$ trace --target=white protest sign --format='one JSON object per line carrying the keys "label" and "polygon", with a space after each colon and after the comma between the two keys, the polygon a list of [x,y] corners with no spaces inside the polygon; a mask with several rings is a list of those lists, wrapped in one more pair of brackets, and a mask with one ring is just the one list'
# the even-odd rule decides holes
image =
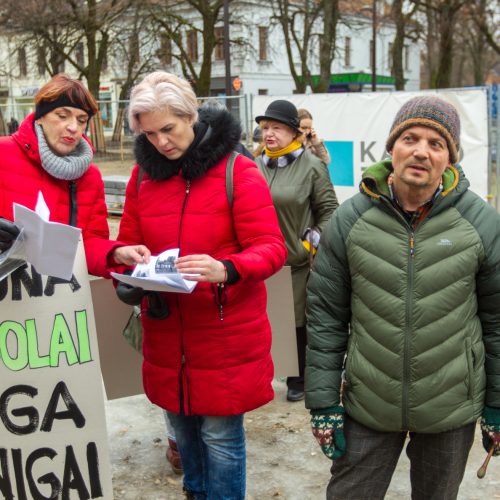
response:
{"label": "white protest sign", "polygon": [[400,107],[408,100],[418,95],[438,95],[451,103],[457,108],[461,121],[461,148],[464,156],[459,161],[471,186],[472,190],[486,200],[488,192],[488,125],[486,89],[443,90],[436,91],[321,94],[282,96],[255,96],[252,104],[254,117],[263,114],[270,103],[277,99],[285,99],[295,104],[297,108],[305,108],[312,114],[314,127],[330,153],[331,162],[328,167],[339,201],[344,201],[358,192],[363,169],[382,159],[385,154],[385,143],[395,116]]}
{"label": "white protest sign", "polygon": [[2,498],[22,500],[48,498],[76,499],[113,498],[104,409],[103,389],[99,360],[95,323],[83,246],[80,240],[73,275],[69,281],[39,275],[32,266],[18,269],[0,283],[0,494]]}

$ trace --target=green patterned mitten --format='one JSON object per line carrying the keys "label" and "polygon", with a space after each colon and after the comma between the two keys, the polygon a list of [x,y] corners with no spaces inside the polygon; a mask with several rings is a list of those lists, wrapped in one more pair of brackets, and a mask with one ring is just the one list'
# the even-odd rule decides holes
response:
{"label": "green patterned mitten", "polygon": [[495,448],[493,454],[494,457],[500,455],[500,408],[496,408],[485,406],[483,412],[480,424],[482,432],[483,442],[483,446],[488,453],[493,444]]}
{"label": "green patterned mitten", "polygon": [[344,427],[344,416],[345,412],[342,406],[338,405],[329,409],[311,410],[311,424],[312,432],[323,452],[329,459],[334,460],[343,456],[346,451],[346,444],[343,427]]}

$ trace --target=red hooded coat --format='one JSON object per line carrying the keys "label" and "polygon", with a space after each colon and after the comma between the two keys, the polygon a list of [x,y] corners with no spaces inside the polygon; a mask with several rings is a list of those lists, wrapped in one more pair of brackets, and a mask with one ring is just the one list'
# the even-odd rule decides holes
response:
{"label": "red hooded coat", "polygon": [[185,154],[180,165],[160,155],[143,135],[136,142],[136,156],[145,173],[137,193],[138,166],[134,169],[127,190],[125,207],[118,238],[127,244],[143,243],[156,255],[169,248],[180,248],[180,255],[207,254],[218,260],[229,261],[239,274],[239,280],[234,284],[228,284],[222,290],[226,294],[217,305],[218,286],[201,281],[191,294],[163,293],[171,313],[165,320],[150,319],[146,313],[146,302],[143,300],[143,378],[145,391],[152,402],[177,414],[222,416],[240,414],[258,407],[272,400],[273,365],[270,353],[271,332],[266,310],[266,293],[264,280],[279,270],[286,260],[286,250],[266,181],[252,161],[241,155],[236,158],[234,169],[234,201],[231,209],[227,196],[225,178],[228,154],[239,140],[240,128],[226,111],[200,113],[200,120],[206,120],[211,126],[206,140]]}
{"label": "red hooded coat", "polygon": [[[70,215],[70,181],[57,179],[45,171],[41,165],[36,134],[34,128],[34,114],[30,114],[21,124],[17,132],[11,136],[0,138],[0,216],[13,221],[13,201],[30,209],[35,209],[39,191],[41,191],[50,211],[50,221],[68,224]],[[92,163],[83,176],[74,181],[76,188],[77,214],[76,227],[81,228],[89,272],[95,275],[109,277],[107,266],[107,255],[114,248],[121,245],[109,239],[109,233],[102,177],[97,167]]]}

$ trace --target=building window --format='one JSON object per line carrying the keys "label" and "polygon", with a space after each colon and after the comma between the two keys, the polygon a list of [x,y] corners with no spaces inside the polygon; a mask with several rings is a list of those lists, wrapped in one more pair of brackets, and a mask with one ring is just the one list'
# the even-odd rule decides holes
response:
{"label": "building window", "polygon": [[20,76],[27,76],[27,68],[26,51],[24,47],[20,47],[22,48],[18,48],[18,65],[20,73]]}
{"label": "building window", "polygon": [[259,27],[259,60],[264,61],[268,59],[268,53],[267,49],[268,45],[268,28],[266,27]]}
{"label": "building window", "polygon": [[407,45],[405,45],[404,48],[404,67],[405,71],[409,71],[410,69],[410,47]]}
{"label": "building window", "polygon": [[346,67],[350,67],[351,65],[351,38],[349,37],[345,37],[344,58],[344,66]]}
{"label": "building window", "polygon": [[161,33],[161,50],[160,59],[161,63],[168,66],[172,64],[172,42],[170,37],[165,33]]}
{"label": "building window", "polygon": [[392,75],[393,65],[393,43],[389,43],[388,46],[388,62],[387,66],[389,70],[389,71]]}
{"label": "building window", "polygon": [[224,31],[223,27],[217,27],[214,31],[216,41],[215,52],[215,60],[224,60]]}
{"label": "building window", "polygon": [[191,30],[187,32],[187,50],[188,56],[191,61],[197,61],[198,59],[198,52],[197,33],[195,30]]}
{"label": "building window", "polygon": [[38,74],[39,76],[43,76],[45,75],[46,67],[45,63],[46,57],[46,51],[44,46],[40,44],[37,48],[37,66]]}
{"label": "building window", "polygon": [[76,47],[75,48],[75,57],[77,64],[81,67],[85,66],[84,65],[84,48],[83,43],[78,43]]}

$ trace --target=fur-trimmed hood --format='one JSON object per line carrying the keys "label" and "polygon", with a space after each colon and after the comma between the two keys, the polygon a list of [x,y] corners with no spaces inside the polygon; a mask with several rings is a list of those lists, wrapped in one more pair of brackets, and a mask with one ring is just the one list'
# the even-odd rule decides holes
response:
{"label": "fur-trimmed hood", "polygon": [[184,178],[190,180],[203,176],[209,168],[213,167],[235,148],[240,140],[242,130],[239,122],[225,109],[218,109],[208,106],[202,106],[199,110],[198,122],[194,125],[195,137],[193,143],[182,157],[176,160],[169,160],[163,155],[150,143],[145,134],[141,134],[136,138],[134,146],[134,153],[138,164],[149,176],[153,180],[165,180],[181,172]]}

